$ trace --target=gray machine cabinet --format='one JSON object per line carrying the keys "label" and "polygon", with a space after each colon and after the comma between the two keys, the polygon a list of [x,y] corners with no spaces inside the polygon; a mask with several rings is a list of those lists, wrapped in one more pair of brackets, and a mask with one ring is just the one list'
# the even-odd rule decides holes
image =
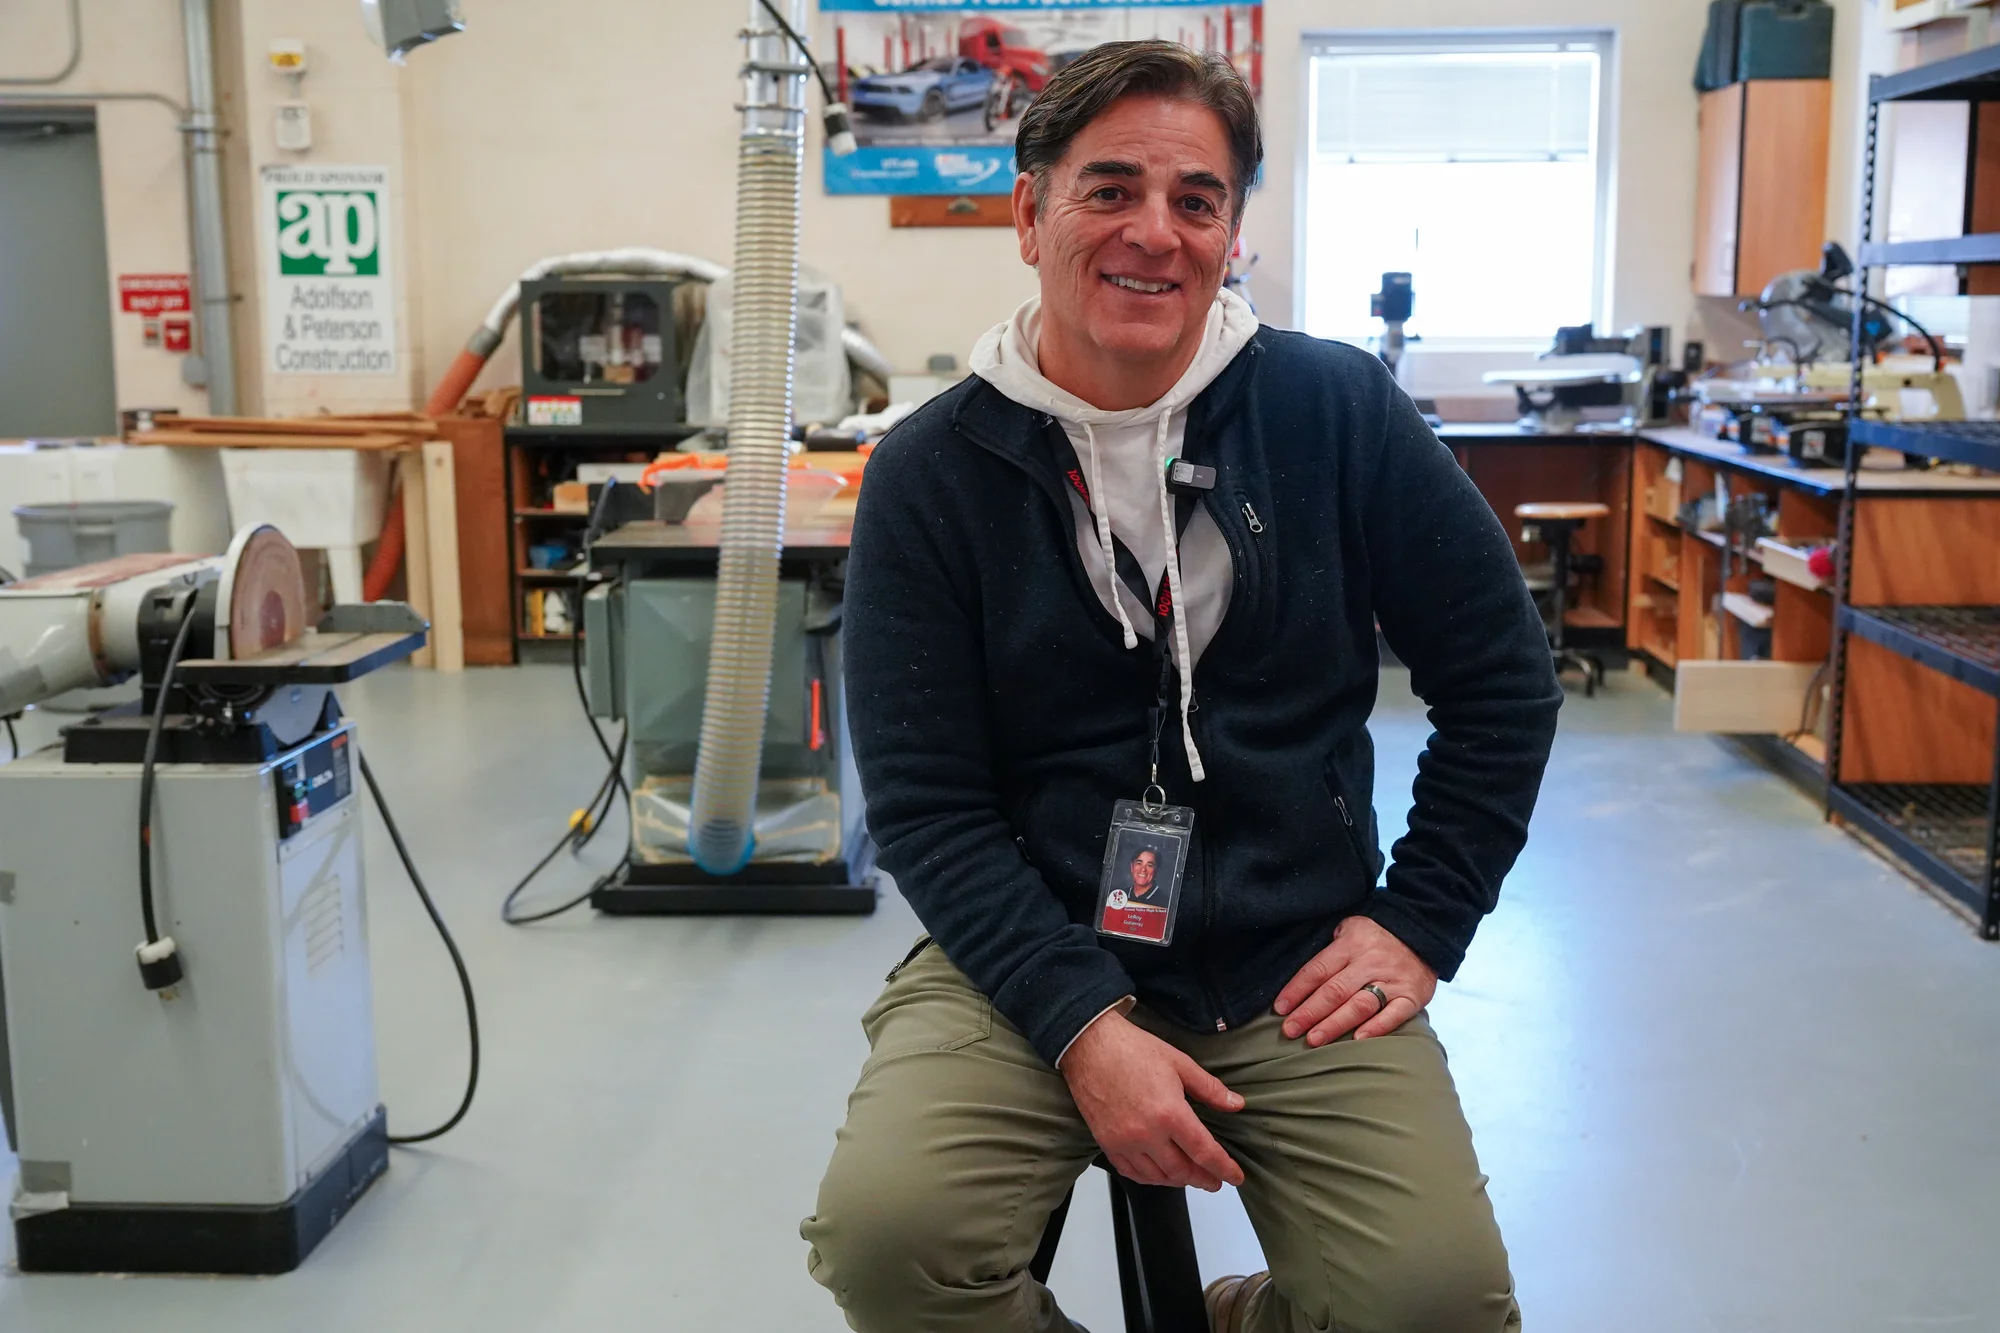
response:
{"label": "gray machine cabinet", "polygon": [[[686,775],[694,771],[705,701],[716,588],[713,578],[640,579],[625,585],[621,607],[605,611],[623,622],[611,656],[624,715],[631,728],[634,770],[640,775]],[[833,747],[810,748],[810,682],[814,669],[806,631],[807,587],[805,580],[784,580],[778,587],[777,620],[761,773],[764,778],[830,777]],[[600,654],[592,653],[594,684]],[[837,676],[824,689],[834,690]]]}
{"label": "gray machine cabinet", "polygon": [[136,875],[138,765],[66,763],[56,748],[0,767],[0,937],[13,1137],[22,1163],[16,1210],[85,1204],[278,1205],[296,1196],[355,1140],[379,1109],[358,805],[350,795],[281,840],[273,771],[290,753],[264,765],[169,765],[157,770],[155,887],[163,931],[176,938],[188,972],[168,999],[143,986],[133,954],[144,934]]}

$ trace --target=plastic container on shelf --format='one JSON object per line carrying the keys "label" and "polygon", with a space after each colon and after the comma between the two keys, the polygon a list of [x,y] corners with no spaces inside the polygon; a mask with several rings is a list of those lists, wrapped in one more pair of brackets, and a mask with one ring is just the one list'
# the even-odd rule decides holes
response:
{"label": "plastic container on shelf", "polygon": [[391,478],[391,455],[386,452],[338,449],[221,448],[225,484],[233,528],[266,523],[277,527],[298,548],[325,550],[336,602],[353,603],[363,600],[360,547],[379,538],[383,524]]}
{"label": "plastic container on shelf", "polygon": [[376,540],[382,527],[390,481],[390,456],[385,452],[338,449],[252,449],[220,449],[233,528],[255,523],[272,523],[298,547],[323,548],[354,546]]}
{"label": "plastic container on shelf", "polygon": [[13,508],[17,527],[29,553],[23,577],[33,577],[125,555],[170,551],[173,504],[158,500],[117,500],[53,504],[27,504]]}

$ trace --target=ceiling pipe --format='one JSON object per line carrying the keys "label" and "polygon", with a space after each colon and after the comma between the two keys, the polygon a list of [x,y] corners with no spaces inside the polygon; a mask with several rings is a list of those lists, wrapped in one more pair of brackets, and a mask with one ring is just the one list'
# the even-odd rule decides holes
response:
{"label": "ceiling pipe", "polygon": [[221,179],[221,149],[215,78],[211,0],[183,0],[182,9],[186,51],[189,102],[187,147],[189,163],[190,204],[196,316],[200,332],[200,363],[183,365],[183,373],[189,383],[206,385],[210,415],[234,415],[238,409],[227,248]]}

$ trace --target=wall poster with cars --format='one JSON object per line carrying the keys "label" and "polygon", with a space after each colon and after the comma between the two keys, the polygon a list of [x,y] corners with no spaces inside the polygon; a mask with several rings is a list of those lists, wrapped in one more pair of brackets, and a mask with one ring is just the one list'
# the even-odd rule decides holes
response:
{"label": "wall poster with cars", "polygon": [[1161,38],[1227,56],[1261,95],[1262,2],[1219,4],[1206,0],[837,0],[819,0],[820,28],[815,45],[839,96],[850,106],[859,150],[845,157],[824,156],[825,187],[829,194],[932,195],[1008,194],[1014,181],[1013,145],[1021,114],[1051,77],[1092,46],[1109,41]]}

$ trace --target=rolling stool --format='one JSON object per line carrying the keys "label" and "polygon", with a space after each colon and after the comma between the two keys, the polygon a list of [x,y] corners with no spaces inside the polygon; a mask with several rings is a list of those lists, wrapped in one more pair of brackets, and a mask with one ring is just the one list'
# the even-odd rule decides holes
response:
{"label": "rolling stool", "polygon": [[[1209,1329],[1184,1189],[1148,1186],[1122,1179],[1101,1155],[1094,1163],[1108,1176],[1126,1333],[1207,1333]],[[1051,1216],[1030,1267],[1031,1274],[1045,1285],[1052,1267],[1074,1190]]]}
{"label": "rolling stool", "polygon": [[1565,624],[1570,576],[1578,563],[1571,555],[1572,536],[1586,521],[1607,517],[1611,511],[1606,504],[1593,502],[1547,502],[1517,504],[1513,514],[1524,522],[1523,541],[1541,541],[1549,547],[1552,557],[1552,618],[1545,623],[1556,672],[1572,669],[1583,671],[1586,697],[1591,697],[1605,676],[1602,663],[1597,657],[1565,647]]}

